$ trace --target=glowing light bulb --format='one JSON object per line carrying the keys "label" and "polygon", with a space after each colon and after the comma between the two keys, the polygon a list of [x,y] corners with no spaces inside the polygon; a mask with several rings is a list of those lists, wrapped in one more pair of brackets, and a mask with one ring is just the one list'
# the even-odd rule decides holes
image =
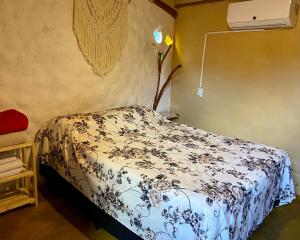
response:
{"label": "glowing light bulb", "polygon": [[162,31],[158,30],[154,30],[153,35],[154,40],[157,44],[161,44],[163,40],[163,36]]}
{"label": "glowing light bulb", "polygon": [[172,45],[174,42],[174,40],[169,36],[171,35],[167,35],[165,38],[165,44],[168,46]]}

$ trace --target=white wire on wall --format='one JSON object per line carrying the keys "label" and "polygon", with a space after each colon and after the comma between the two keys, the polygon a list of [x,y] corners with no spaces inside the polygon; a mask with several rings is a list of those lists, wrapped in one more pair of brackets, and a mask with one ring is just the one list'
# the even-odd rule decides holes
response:
{"label": "white wire on wall", "polygon": [[206,50],[208,38],[208,36],[212,35],[223,34],[235,33],[248,32],[258,32],[265,31],[265,29],[251,29],[249,30],[243,30],[225,31],[207,32],[205,35],[204,43],[203,47],[202,60],[200,76],[199,88],[198,89],[197,95],[202,97],[203,93],[203,86],[204,70],[205,64]]}

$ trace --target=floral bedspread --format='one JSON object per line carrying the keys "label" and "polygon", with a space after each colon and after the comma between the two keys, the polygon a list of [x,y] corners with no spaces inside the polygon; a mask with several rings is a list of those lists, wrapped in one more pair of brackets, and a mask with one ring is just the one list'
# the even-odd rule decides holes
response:
{"label": "floral bedspread", "polygon": [[52,119],[38,132],[36,139],[38,154],[41,163],[49,165],[103,210],[143,239],[224,239],[247,239],[274,207],[289,203],[295,198],[295,194],[290,160],[286,152],[277,148],[218,135],[165,120],[157,113],[147,108],[138,106],[130,106],[101,112],[67,115]]}

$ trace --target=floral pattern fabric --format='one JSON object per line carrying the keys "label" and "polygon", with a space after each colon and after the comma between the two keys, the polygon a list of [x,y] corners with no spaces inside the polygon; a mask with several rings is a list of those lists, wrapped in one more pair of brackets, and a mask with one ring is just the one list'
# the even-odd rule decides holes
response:
{"label": "floral pattern fabric", "polygon": [[124,225],[143,239],[157,239],[247,239],[274,207],[289,203],[295,198],[295,194],[290,160],[286,152],[277,148],[222,136],[166,120],[158,113],[142,106],[130,106],[101,112],[66,115],[52,119],[37,133],[36,140],[39,160],[53,168],[100,208]]}

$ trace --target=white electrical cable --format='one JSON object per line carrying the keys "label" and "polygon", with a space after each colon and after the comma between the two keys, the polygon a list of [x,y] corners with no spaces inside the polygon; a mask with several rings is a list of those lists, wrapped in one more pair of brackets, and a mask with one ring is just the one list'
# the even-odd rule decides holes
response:
{"label": "white electrical cable", "polygon": [[199,88],[201,89],[203,85],[204,67],[205,63],[206,49],[208,37],[209,35],[224,34],[232,33],[249,32],[256,32],[265,31],[265,29],[252,29],[248,30],[243,30],[225,31],[207,32],[205,35],[204,43],[203,48],[202,61],[200,77],[200,81]]}

